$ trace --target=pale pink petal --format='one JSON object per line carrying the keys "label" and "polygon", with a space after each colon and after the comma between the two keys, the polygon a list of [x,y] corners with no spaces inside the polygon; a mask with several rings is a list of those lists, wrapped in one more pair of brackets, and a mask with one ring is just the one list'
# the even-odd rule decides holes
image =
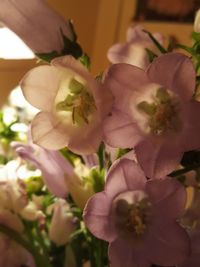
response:
{"label": "pale pink petal", "polygon": [[182,134],[182,148],[184,151],[195,150],[200,149],[200,140],[199,136],[200,130],[200,121],[199,117],[200,111],[200,103],[193,100],[189,103],[188,104],[188,111],[187,109],[188,115],[188,119],[189,123],[186,124],[184,132]]}
{"label": "pale pink petal", "polygon": [[72,56],[68,55],[69,56],[64,56],[58,57],[54,59],[51,61],[51,65],[57,68],[69,69],[70,70],[76,73],[82,77],[86,79],[85,80],[89,79],[93,80],[92,76],[86,67],[77,60]]}
{"label": "pale pink petal", "polygon": [[194,230],[190,232],[189,233],[191,241],[191,253],[189,257],[183,262],[184,263],[177,266],[179,267],[199,267],[200,265],[200,235],[199,228],[198,230]]}
{"label": "pale pink petal", "polygon": [[111,91],[114,97],[115,104],[119,110],[120,109],[125,110],[127,113],[127,109],[130,104],[130,98],[132,95],[134,91],[140,91],[144,86],[149,84],[149,80],[145,72],[141,69],[135,66],[123,63],[119,64],[115,64],[110,67],[105,75],[104,84],[105,88],[106,88]]}
{"label": "pale pink petal", "polygon": [[165,223],[169,220],[176,219],[183,214],[186,203],[187,197],[186,191],[183,185],[179,182],[172,178],[167,178],[165,179],[156,179],[147,181],[146,187],[146,191],[149,197],[150,201],[153,205],[154,212],[154,216],[157,220],[161,222],[161,225],[163,222],[163,217],[164,219],[164,223]]}
{"label": "pale pink petal", "polygon": [[136,156],[139,163],[142,167],[147,177],[152,178],[161,178],[167,175],[173,171],[178,165],[184,152],[180,152],[181,148],[178,139],[173,136],[169,136],[162,140],[158,137],[146,139],[135,147]]}
{"label": "pale pink petal", "polygon": [[69,39],[73,40],[73,34],[69,26],[69,22],[67,22],[43,0],[34,0],[30,1],[18,0],[0,0],[0,20],[3,22],[12,30],[23,39],[26,44],[35,52],[42,53],[46,53],[54,51],[60,52],[64,46],[61,34],[61,30]]}
{"label": "pale pink petal", "polygon": [[117,236],[117,232],[113,224],[113,221],[111,217],[111,207],[112,203],[109,198],[105,192],[95,194],[92,198],[90,198],[85,207],[83,215],[84,219],[85,222],[90,231],[97,237],[101,239],[105,240],[109,242],[114,241]]}
{"label": "pale pink petal", "polygon": [[85,129],[81,129],[76,133],[78,134],[74,134],[71,138],[68,145],[68,148],[75,153],[80,154],[86,154],[88,155],[92,153],[97,152],[99,146],[102,140],[102,132],[101,125],[97,125],[96,128],[90,129],[91,128]]}
{"label": "pale pink petal", "polygon": [[110,244],[109,248],[109,252],[110,266],[113,267],[149,267],[151,266],[150,262],[148,262],[143,251],[135,251],[135,247],[134,244],[131,244],[127,242],[127,240],[118,239],[116,240]]}
{"label": "pale pink petal", "polygon": [[52,150],[57,150],[62,148],[68,145],[69,139],[69,135],[67,129],[68,128],[63,128],[63,126],[61,122],[54,119],[54,118],[51,113],[45,112],[39,112],[35,117],[32,122],[31,132],[32,132],[33,143],[35,143],[45,148]]}
{"label": "pale pink petal", "polygon": [[109,197],[113,198],[120,193],[127,191],[136,190],[143,190],[145,186],[146,180],[146,179],[143,172],[140,168],[134,161],[124,158],[119,160],[110,168],[109,173],[108,172],[105,188],[105,190],[109,196]]}
{"label": "pale pink petal", "polygon": [[[146,256],[151,259],[154,264],[162,266],[175,266],[185,261],[189,255],[190,251],[190,245],[189,238],[185,230],[178,224],[179,223],[174,222],[167,225],[159,225],[161,226],[156,225],[156,226],[149,234],[149,239],[146,243]],[[166,218],[163,218],[163,222],[164,220]]]}
{"label": "pale pink petal", "polygon": [[195,80],[196,74],[192,62],[190,58],[182,54],[176,53],[167,53],[169,54],[162,55],[154,60],[147,71],[147,73],[151,81],[160,84],[166,88],[166,89],[171,90],[178,94],[183,100],[189,100],[191,99],[195,89]]}
{"label": "pale pink petal", "polygon": [[142,140],[143,137],[137,125],[134,121],[129,118],[129,116],[122,112],[118,110],[113,110],[111,115],[110,115],[104,120],[103,127],[104,139],[107,144],[113,147],[127,148],[131,148],[135,146],[138,142]]}
{"label": "pale pink petal", "polygon": [[21,81],[20,85],[25,98],[30,104],[37,108],[45,111],[49,111],[52,110],[52,106],[54,102],[55,97],[59,88],[59,85],[60,79],[63,74],[62,72],[54,67],[50,66],[39,66],[29,71],[24,77]]}

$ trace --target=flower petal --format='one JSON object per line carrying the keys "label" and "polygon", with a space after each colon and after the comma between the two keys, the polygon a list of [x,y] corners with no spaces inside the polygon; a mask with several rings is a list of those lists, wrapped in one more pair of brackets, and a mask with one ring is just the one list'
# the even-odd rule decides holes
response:
{"label": "flower petal", "polygon": [[147,74],[152,82],[159,83],[167,89],[171,90],[178,94],[183,100],[189,100],[191,99],[195,89],[195,84],[196,76],[194,68],[192,62],[190,58],[182,54],[176,53],[169,53],[156,58],[147,70]]}
{"label": "flower petal", "polygon": [[84,220],[86,224],[86,225],[93,234],[97,237],[101,239],[105,240],[109,242],[113,241],[117,236],[117,231],[116,231],[111,219],[109,218],[111,215],[111,211],[110,213],[112,203],[105,192],[95,194],[92,198],[91,197],[87,203],[83,213]]}
{"label": "flower petal", "polygon": [[107,117],[104,121],[103,125],[104,137],[105,142],[109,145],[113,147],[128,148],[132,148],[142,139],[142,135],[136,123],[129,118],[129,116],[122,112],[118,110],[113,110],[111,115]]}
{"label": "flower petal", "polygon": [[133,161],[126,158],[121,158],[123,159],[118,160],[111,168],[108,173],[105,187],[105,191],[106,191],[110,198],[113,198],[120,193],[127,191],[138,190],[143,190],[145,186],[146,180],[144,174],[139,166]]}
{"label": "flower petal", "polygon": [[156,225],[155,230],[151,229],[151,233],[149,235],[149,239],[146,244],[148,249],[146,251],[148,257],[154,264],[162,266],[174,266],[183,262],[189,256],[190,250],[190,245],[189,238],[185,230],[181,227],[175,222],[164,226],[160,225],[161,226]]}
{"label": "flower petal", "polygon": [[69,149],[75,153],[79,154],[83,154],[88,155],[97,151],[100,144],[102,140],[102,134],[101,125],[97,125],[96,128],[91,129],[90,127],[83,129],[84,130],[80,129],[76,134],[74,132],[74,134],[70,140],[68,146]]}
{"label": "flower petal", "polygon": [[183,152],[180,151],[181,147],[178,139],[174,137],[173,139],[168,136],[166,140],[161,140],[158,138],[151,138],[147,139],[140,143],[135,147],[136,156],[139,163],[142,167],[147,177],[152,178],[161,178],[167,175],[171,172],[177,167],[182,156]]}
{"label": "flower petal", "polygon": [[156,213],[155,215],[156,219],[161,220],[163,224],[163,218],[165,218],[165,222],[169,219],[177,219],[183,212],[186,204],[187,196],[186,191],[184,187],[181,183],[177,181],[172,178],[164,178],[166,179],[155,180],[151,180],[147,181],[146,187],[146,191],[149,196],[150,200],[153,205],[154,212]]}
{"label": "flower petal", "polygon": [[134,91],[140,91],[140,89],[149,83],[149,80],[145,72],[141,69],[135,66],[127,64],[122,63],[120,64],[115,64],[110,67],[107,72],[105,76],[104,82],[104,86],[110,90],[114,96],[114,100],[116,105],[118,109],[123,110],[126,112],[129,107],[130,103],[130,98],[132,95]]}
{"label": "flower petal", "polygon": [[63,74],[62,72],[54,67],[50,66],[40,66],[31,70],[25,75],[20,84],[24,96],[29,103],[35,107],[42,110],[46,111],[50,111],[54,102],[59,86],[60,79]]}
{"label": "flower petal", "polygon": [[109,266],[114,267],[150,267],[151,265],[145,257],[145,253],[137,252],[137,253],[133,250],[135,249],[134,246],[127,242],[123,240],[118,239],[116,240],[110,244],[109,249],[109,257],[111,265]]}
{"label": "flower petal", "polygon": [[62,148],[68,145],[69,140],[69,136],[66,127],[65,129],[60,121],[56,121],[51,113],[45,112],[39,112],[35,117],[32,122],[31,132],[32,132],[33,143],[35,143],[45,148],[52,150],[57,150]]}
{"label": "flower petal", "polygon": [[73,34],[69,26],[69,22],[67,22],[52,9],[45,1],[41,0],[35,0],[30,3],[30,2],[22,0],[4,0],[0,2],[0,20],[3,22],[12,30],[23,39],[26,44],[34,51],[40,53],[46,53],[54,51],[60,52],[64,46],[61,34],[61,30],[69,39],[73,40]]}

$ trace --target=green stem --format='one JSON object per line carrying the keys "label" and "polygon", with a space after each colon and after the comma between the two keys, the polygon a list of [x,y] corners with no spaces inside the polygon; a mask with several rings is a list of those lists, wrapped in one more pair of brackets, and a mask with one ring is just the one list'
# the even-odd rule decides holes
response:
{"label": "green stem", "polygon": [[99,167],[101,171],[104,167],[104,145],[102,142],[97,153],[98,155],[99,163]]}
{"label": "green stem", "polygon": [[29,252],[30,252],[32,256],[33,256],[37,267],[52,267],[49,261],[48,257],[44,257],[44,255],[40,253],[40,249],[32,244],[30,243],[25,239],[17,232],[16,231],[5,226],[0,224],[0,232],[1,232],[7,236],[12,239],[19,244]]}
{"label": "green stem", "polygon": [[173,171],[173,172],[169,174],[169,176],[174,177],[176,177],[184,174],[192,170],[196,170],[196,169],[200,168],[200,164],[195,164],[191,165],[182,169],[175,171]]}
{"label": "green stem", "polygon": [[165,49],[157,40],[149,31],[143,30],[144,33],[145,31],[146,35],[147,33],[149,37],[152,41],[157,47],[160,51],[160,52],[164,54],[164,53],[168,53],[167,52]]}

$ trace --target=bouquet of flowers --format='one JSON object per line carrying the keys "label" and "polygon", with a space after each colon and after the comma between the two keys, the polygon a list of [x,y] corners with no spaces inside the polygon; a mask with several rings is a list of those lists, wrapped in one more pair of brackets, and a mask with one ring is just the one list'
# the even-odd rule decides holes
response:
{"label": "bouquet of flowers", "polygon": [[129,28],[127,32],[127,42],[116,44],[109,49],[108,57],[112,65],[94,78],[90,72],[90,60],[77,41],[77,37],[71,22],[66,22],[42,0],[26,1],[22,0],[0,1],[0,19],[14,31],[30,46],[37,56],[46,63],[35,67],[22,78],[20,86],[25,99],[36,109],[30,114],[30,107],[23,108],[16,105],[11,96],[8,106],[3,109],[0,115],[1,166],[0,171],[0,267],[157,267],[200,267],[200,123],[200,12],[196,16],[191,47],[180,44],[167,43],[163,36],[158,33],[152,34],[139,26]]}

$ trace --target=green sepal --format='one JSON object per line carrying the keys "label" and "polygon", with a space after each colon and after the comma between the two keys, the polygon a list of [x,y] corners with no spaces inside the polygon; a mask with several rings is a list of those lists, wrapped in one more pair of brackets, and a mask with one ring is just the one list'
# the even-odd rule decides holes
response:
{"label": "green sepal", "polygon": [[148,33],[148,35],[152,41],[159,50],[160,52],[164,54],[165,53],[167,53],[167,51],[156,39],[149,31],[145,30],[143,30],[147,35]]}
{"label": "green sepal", "polygon": [[147,52],[148,58],[150,63],[153,62],[153,61],[157,56],[155,53],[147,48],[145,48],[146,52]]}

